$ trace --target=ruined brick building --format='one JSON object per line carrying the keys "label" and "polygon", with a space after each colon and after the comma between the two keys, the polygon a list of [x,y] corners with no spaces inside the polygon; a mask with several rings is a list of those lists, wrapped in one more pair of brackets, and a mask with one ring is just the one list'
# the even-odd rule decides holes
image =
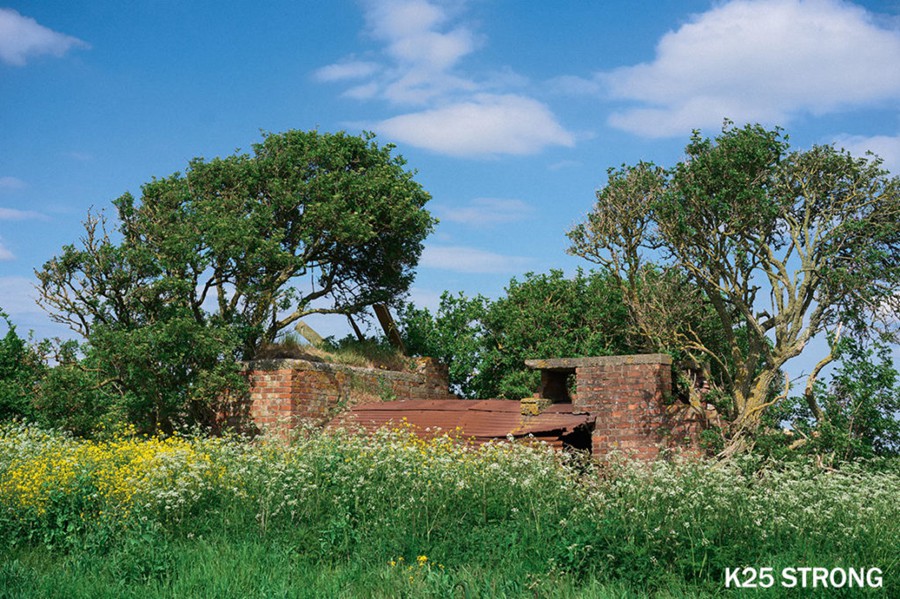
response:
{"label": "ruined brick building", "polygon": [[616,449],[643,459],[652,459],[665,447],[682,446],[696,439],[701,423],[684,404],[672,400],[672,358],[664,354],[622,356],[528,360],[525,365],[541,371],[541,384],[534,396],[519,401],[498,399],[462,400],[450,394],[446,368],[428,358],[418,359],[415,372],[401,372],[346,366],[296,359],[255,361],[247,364],[250,385],[249,414],[257,427],[273,435],[287,435],[300,420],[332,425],[353,423],[368,430],[405,420],[424,435],[455,430],[479,443],[492,439],[533,437],[559,447],[587,448],[597,457]]}

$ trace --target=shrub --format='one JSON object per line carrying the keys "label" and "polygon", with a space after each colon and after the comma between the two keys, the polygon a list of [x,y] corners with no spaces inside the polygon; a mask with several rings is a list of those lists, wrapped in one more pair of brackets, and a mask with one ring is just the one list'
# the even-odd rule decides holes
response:
{"label": "shrub", "polygon": [[42,352],[45,348],[41,346],[30,345],[27,341],[19,337],[15,327],[9,319],[7,314],[0,310],[0,319],[6,324],[7,332],[0,340],[0,421],[16,418],[32,418],[34,414],[31,402],[34,392],[34,386],[46,370]]}

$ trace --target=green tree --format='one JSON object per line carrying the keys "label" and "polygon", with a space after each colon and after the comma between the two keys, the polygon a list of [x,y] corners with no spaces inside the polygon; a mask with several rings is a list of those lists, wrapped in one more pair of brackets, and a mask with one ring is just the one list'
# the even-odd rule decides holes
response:
{"label": "green tree", "polygon": [[889,346],[877,340],[870,344],[865,344],[856,339],[845,337],[834,346],[833,355],[839,366],[827,382],[817,381],[814,388],[815,397],[824,414],[824,418],[818,422],[803,397],[797,397],[772,416],[779,421],[790,423],[793,434],[789,436],[780,435],[782,443],[788,442],[793,450],[825,456],[832,461],[841,461],[879,456],[897,456],[900,450],[900,376],[894,366]]}
{"label": "green tree", "polygon": [[[33,400],[34,419],[45,427],[64,430],[81,437],[93,437],[119,430],[129,421],[121,411],[116,391],[111,385],[103,385],[99,368],[94,368],[90,356],[76,362],[74,353],[69,353],[64,362],[48,369],[36,387]],[[73,345],[70,350],[77,350]]]}
{"label": "green tree", "polygon": [[379,147],[371,136],[292,131],[265,135],[250,154],[237,154],[224,158],[192,160],[185,172],[145,183],[139,203],[128,193],[114,201],[119,221],[111,234],[103,217],[89,214],[80,246],[68,245],[38,271],[40,302],[57,322],[65,323],[88,339],[88,353],[101,373],[99,384],[112,388],[146,429],[171,428],[176,420],[234,385],[235,358],[251,358],[259,345],[310,313],[354,313],[375,302],[392,303],[409,288],[426,237],[435,222],[424,206],[430,198],[390,145]]}
{"label": "green tree", "polygon": [[408,306],[399,315],[406,345],[412,353],[436,357],[449,365],[451,384],[465,397],[499,397],[518,398],[531,395],[537,388],[539,374],[523,365],[526,359],[538,358],[594,356],[631,352],[627,313],[623,308],[618,289],[604,272],[578,273],[572,278],[566,278],[560,270],[544,274],[527,273],[523,281],[512,279],[506,289],[506,295],[493,302],[481,296],[471,298],[445,292],[434,316],[427,310]]}
{"label": "green tree", "polygon": [[0,421],[12,418],[33,418],[34,414],[32,402],[36,385],[46,370],[42,348],[30,345],[28,341],[18,336],[16,329],[6,313],[0,310],[0,319],[6,324],[7,332],[0,340]]}
{"label": "green tree", "polygon": [[573,278],[565,278],[561,270],[553,270],[545,274],[528,273],[523,281],[512,279],[506,289],[506,295],[495,302],[486,316],[485,351],[479,371],[481,386],[487,396],[518,398],[530,396],[537,388],[540,378],[539,373],[524,366],[525,359],[599,356],[633,352],[629,339],[628,314],[622,307],[619,291],[604,271],[585,273],[579,270]]}
{"label": "green tree", "polygon": [[[639,312],[642,298],[634,292],[649,257],[695,284],[700,294],[692,299],[707,301],[715,311],[727,351],[719,353],[691,333],[679,343],[699,359],[719,365],[730,401],[725,413],[732,421],[730,452],[741,449],[773,401],[772,389],[778,382],[782,365],[801,353],[811,338],[842,324],[863,335],[877,322],[886,323],[897,313],[900,283],[900,178],[891,178],[877,158],[856,158],[829,145],[792,151],[780,129],[767,130],[758,125],[737,128],[727,123],[716,140],[704,139],[696,131],[686,149],[687,158],[669,170],[645,163],[610,170],[608,182],[597,194],[597,201],[585,222],[570,230],[571,253],[611,268],[633,313]],[[811,372],[804,396],[817,421],[826,417],[812,392],[817,374],[834,356],[825,356]]]}
{"label": "green tree", "polygon": [[406,349],[412,355],[427,356],[438,360],[447,366],[451,389],[463,397],[471,398],[479,397],[482,392],[478,375],[483,349],[485,330],[484,321],[491,302],[481,294],[470,299],[461,293],[454,295],[445,291],[441,297],[439,306],[433,315],[427,308],[417,308],[411,304],[404,305],[398,314],[399,324]]}
{"label": "green tree", "polygon": [[87,337],[94,325],[141,326],[172,310],[203,324],[214,321],[243,327],[248,356],[261,340],[272,341],[279,331],[310,313],[353,313],[375,302],[390,302],[406,291],[413,278],[423,241],[436,222],[423,207],[430,197],[414,179],[401,157],[391,155],[393,146],[378,147],[370,136],[291,131],[283,134],[267,134],[251,155],[240,154],[208,161],[194,158],[185,172],[144,184],[140,203],[127,193],[115,201],[120,242],[112,240],[102,217],[88,216],[82,247],[68,246],[39,271],[40,301],[54,318]]}

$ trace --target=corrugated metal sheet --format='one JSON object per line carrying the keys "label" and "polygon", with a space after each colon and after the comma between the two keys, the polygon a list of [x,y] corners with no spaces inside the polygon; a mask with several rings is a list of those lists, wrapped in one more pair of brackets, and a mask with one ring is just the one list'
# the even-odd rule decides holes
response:
{"label": "corrugated metal sheet", "polygon": [[522,416],[518,400],[490,400],[417,400],[367,403],[355,406],[348,412],[332,421],[332,425],[356,423],[368,430],[374,430],[383,426],[405,421],[414,426],[419,434],[427,436],[459,430],[461,435],[479,442],[505,438],[510,435],[519,438],[530,435],[558,447],[562,445],[562,436],[593,427],[594,417],[584,414],[572,414],[572,403],[553,404],[537,416]]}

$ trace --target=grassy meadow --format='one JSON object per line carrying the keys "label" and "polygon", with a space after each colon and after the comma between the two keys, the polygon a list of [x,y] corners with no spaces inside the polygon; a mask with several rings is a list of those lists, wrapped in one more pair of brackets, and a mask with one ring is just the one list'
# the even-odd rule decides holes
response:
{"label": "grassy meadow", "polygon": [[198,437],[143,438],[123,435],[100,441],[83,440],[23,425],[6,425],[0,433],[0,597],[696,597],[742,595],[725,589],[725,569],[742,566],[771,567],[881,568],[882,588],[797,590],[775,586],[749,593],[766,597],[900,597],[900,464],[896,461],[848,465],[834,471],[808,463],[763,463],[751,458],[724,463],[673,460],[644,465],[617,458],[600,463],[525,443],[475,445],[449,434],[423,442],[405,426],[368,436],[346,431],[304,431],[289,443]]}

